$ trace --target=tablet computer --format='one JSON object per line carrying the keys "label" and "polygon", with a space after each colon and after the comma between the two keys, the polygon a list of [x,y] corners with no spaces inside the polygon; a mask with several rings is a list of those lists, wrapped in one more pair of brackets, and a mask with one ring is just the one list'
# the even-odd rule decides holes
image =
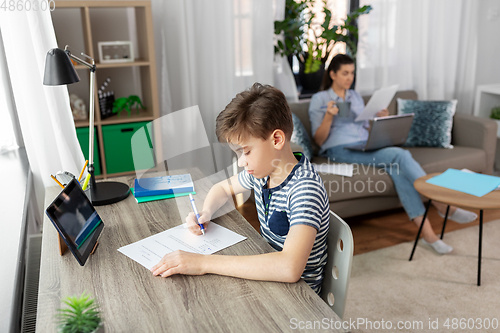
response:
{"label": "tablet computer", "polygon": [[93,249],[104,227],[102,220],[98,214],[90,201],[83,191],[76,179],[72,179],[51,204],[47,208],[45,212],[74,256],[81,266],[83,266]]}

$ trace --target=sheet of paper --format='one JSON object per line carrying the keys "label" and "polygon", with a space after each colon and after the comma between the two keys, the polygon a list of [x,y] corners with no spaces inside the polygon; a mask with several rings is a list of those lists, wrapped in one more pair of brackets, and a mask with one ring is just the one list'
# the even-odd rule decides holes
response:
{"label": "sheet of paper", "polygon": [[[468,169],[464,168],[464,169],[459,170],[461,171],[471,173],[476,173]],[[496,190],[500,190],[500,185],[495,189]]]}
{"label": "sheet of paper", "polygon": [[387,108],[394,97],[398,89],[399,85],[392,85],[394,86],[385,87],[378,90],[374,92],[361,114],[355,119],[356,122],[360,121],[369,120],[373,119],[378,112],[382,110]]}
{"label": "sheet of paper", "polygon": [[246,237],[240,235],[215,223],[210,223],[205,232],[205,235],[198,236],[193,234],[182,225],[170,229],[128,245],[119,248],[118,251],[132,259],[148,269],[150,269],[159,262],[164,255],[177,250],[181,250],[194,253],[205,254],[212,254],[246,239]]}
{"label": "sheet of paper", "polygon": [[494,190],[500,185],[500,177],[498,177],[476,173],[464,172],[454,169],[449,169],[439,175],[431,178],[426,181],[428,183],[454,190],[481,197]]}
{"label": "sheet of paper", "polygon": [[329,164],[325,163],[321,164],[314,164],[315,163],[312,164],[316,171],[319,172],[329,174],[335,174],[343,176],[352,177],[353,175],[353,165],[351,164],[342,163],[338,164]]}

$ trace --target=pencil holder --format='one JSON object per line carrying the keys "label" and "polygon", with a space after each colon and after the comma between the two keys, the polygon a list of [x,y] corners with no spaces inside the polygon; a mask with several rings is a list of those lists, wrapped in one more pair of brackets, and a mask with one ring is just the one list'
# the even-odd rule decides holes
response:
{"label": "pencil holder", "polygon": [[85,190],[83,190],[83,186],[85,181],[85,177],[79,182],[80,186],[87,197],[92,203],[91,192],[91,182],[89,182]]}

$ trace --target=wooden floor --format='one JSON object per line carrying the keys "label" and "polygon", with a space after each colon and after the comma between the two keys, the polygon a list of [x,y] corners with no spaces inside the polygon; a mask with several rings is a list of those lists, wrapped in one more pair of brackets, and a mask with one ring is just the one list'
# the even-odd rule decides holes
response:
{"label": "wooden floor", "polygon": [[[360,216],[345,219],[351,228],[353,235],[355,245],[354,250],[354,255],[364,253],[409,241],[414,241],[418,228],[414,223],[409,221],[408,217],[402,208],[394,210],[381,212]],[[239,212],[248,220],[257,231],[259,231],[259,223],[254,202],[250,199],[238,208]],[[438,214],[435,208],[432,205],[429,211],[429,218],[436,234],[440,234],[443,220]],[[479,224],[479,216],[476,221],[466,224],[459,224],[452,221],[448,220],[445,233],[451,231],[465,228]],[[483,217],[484,223],[495,220],[500,219],[500,210],[485,210]],[[479,215],[479,211],[475,211]]]}

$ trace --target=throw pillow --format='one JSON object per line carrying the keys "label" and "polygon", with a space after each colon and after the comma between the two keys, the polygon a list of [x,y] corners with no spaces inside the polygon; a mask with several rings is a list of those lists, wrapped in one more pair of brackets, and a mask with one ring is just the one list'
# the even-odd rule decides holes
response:
{"label": "throw pillow", "polygon": [[454,148],[451,144],[451,133],[457,100],[445,101],[429,101],[407,100],[397,98],[398,111],[398,115],[413,113],[415,114],[408,137],[404,146],[411,147],[431,147]]}
{"label": "throw pillow", "polygon": [[310,139],[306,130],[299,118],[299,117],[292,113],[293,125],[293,130],[291,138],[291,142],[292,142],[301,146],[306,157],[311,160],[313,151]]}

